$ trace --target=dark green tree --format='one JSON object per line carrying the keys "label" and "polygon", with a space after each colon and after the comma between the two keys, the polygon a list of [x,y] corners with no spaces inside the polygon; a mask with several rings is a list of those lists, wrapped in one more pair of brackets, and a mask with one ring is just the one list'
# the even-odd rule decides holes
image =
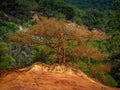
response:
{"label": "dark green tree", "polygon": [[0,20],[0,40],[7,41],[7,35],[9,34],[13,34],[19,29],[17,25],[15,23],[9,22],[2,20]]}
{"label": "dark green tree", "polygon": [[72,19],[74,16],[75,15],[74,6],[71,5],[67,3],[63,0],[54,0],[56,1],[52,0],[41,0],[39,1],[40,5],[40,6],[38,10],[40,12],[44,15],[48,17],[52,17],[55,16],[55,15],[60,13],[63,14],[64,17],[64,14],[67,19]]}
{"label": "dark green tree", "polygon": [[104,13],[96,9],[89,9],[85,11],[85,15],[82,17],[83,23],[84,24],[88,26],[90,28],[95,28],[104,29],[105,22],[104,21]]}
{"label": "dark green tree", "polygon": [[15,65],[15,60],[9,55],[8,54],[9,49],[8,48],[6,43],[2,42],[0,42],[0,69],[13,68]]}
{"label": "dark green tree", "polygon": [[81,9],[88,9],[89,8],[94,9],[95,8],[101,10],[106,10],[111,8],[113,0],[65,0],[65,1],[74,5]]}
{"label": "dark green tree", "polygon": [[120,64],[120,57],[119,59],[120,51],[120,11],[119,13],[120,9],[120,0],[114,0],[113,6],[112,17],[110,19],[109,24],[108,22],[109,27],[105,30],[111,35],[111,39],[107,42],[109,43],[108,46],[108,51],[111,55],[109,59],[110,59],[112,65],[111,74],[115,79],[118,83],[118,87],[120,87],[120,77],[119,79],[120,75],[120,66],[119,68]]}
{"label": "dark green tree", "polygon": [[18,18],[23,21],[30,19],[30,14],[32,13],[29,13],[33,10],[36,10],[38,6],[38,4],[33,0],[3,0],[5,1],[1,1],[0,6],[1,10],[2,10],[7,14],[12,16],[13,17]]}

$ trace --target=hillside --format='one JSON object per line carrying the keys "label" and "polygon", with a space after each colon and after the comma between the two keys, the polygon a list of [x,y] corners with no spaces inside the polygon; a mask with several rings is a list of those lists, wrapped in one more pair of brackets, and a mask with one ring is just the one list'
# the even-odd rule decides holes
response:
{"label": "hillside", "polygon": [[104,10],[109,9],[112,7],[113,0],[65,0],[65,1],[70,3],[76,6],[81,9],[85,9],[94,8],[95,10],[95,8],[100,10]]}
{"label": "hillside", "polygon": [[0,78],[0,90],[120,90],[120,89],[110,88],[101,84],[100,83],[93,80],[86,75],[82,72],[81,71],[74,68],[62,65],[56,64],[52,65],[48,65],[40,63],[36,63],[32,65],[27,67],[9,71],[7,71],[5,72],[7,73],[9,72],[9,74],[4,75],[3,72]]}
{"label": "hillside", "polygon": [[[84,72],[89,76],[94,78],[103,84],[112,87],[120,87],[120,29],[120,0],[1,0],[0,3],[0,70],[2,70],[19,67],[24,66],[31,64],[35,62],[40,62],[48,64],[61,63],[72,65],[78,69]],[[11,75],[12,73],[18,76],[23,75],[18,69],[16,69],[18,73],[11,71],[9,76],[12,77]],[[9,81],[4,82],[1,77],[0,84],[5,84],[0,87],[6,86],[5,83],[9,83]],[[32,77],[32,75],[22,77],[27,78],[28,76]],[[14,38],[10,40],[10,36]],[[105,38],[99,38],[103,36]],[[9,72],[7,70],[6,74]],[[69,77],[68,81],[71,79]],[[27,73],[27,70],[24,72]],[[67,25],[64,23],[68,23]],[[55,74],[56,76],[59,74]]]}

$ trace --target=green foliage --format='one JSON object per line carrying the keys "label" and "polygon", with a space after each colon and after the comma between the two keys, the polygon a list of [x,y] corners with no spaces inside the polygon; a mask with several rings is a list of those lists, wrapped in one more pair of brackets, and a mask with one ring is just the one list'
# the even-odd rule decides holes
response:
{"label": "green foliage", "polygon": [[54,51],[50,48],[46,46],[34,46],[33,49],[32,54],[33,62],[38,62],[38,61],[48,64],[55,63],[57,59],[55,54],[53,53],[56,51]]}
{"label": "green foliage", "polygon": [[65,0],[65,1],[70,3],[76,6],[81,9],[86,9],[90,8],[94,9],[95,8],[101,10],[103,10],[110,9],[112,5],[113,0]]}
{"label": "green foliage", "polygon": [[[113,4],[113,8],[115,11],[120,11],[120,0],[114,0]],[[120,12],[118,12],[118,13],[119,13]]]}
{"label": "green foliage", "polygon": [[119,80],[120,74],[119,75],[120,71],[120,66],[119,68],[120,64],[119,66],[120,60],[119,56],[120,52],[120,11],[119,13],[120,7],[120,0],[114,0],[113,6],[113,10],[110,16],[109,22],[108,24],[108,28],[107,26],[106,31],[110,36],[111,34],[111,38],[109,39],[107,45],[108,43],[108,48],[107,46],[108,51],[110,54],[109,60],[112,65],[111,74],[113,78],[114,76],[114,78],[118,83],[118,87],[120,87],[120,78]]}
{"label": "green foliage", "polygon": [[[107,72],[108,70],[107,71],[108,67],[103,67],[104,65],[105,64],[106,66],[105,62],[103,61],[93,61],[87,58],[82,60],[81,60],[77,58],[72,59],[72,57],[69,63],[69,64],[73,66],[73,65],[84,72],[91,77],[92,77],[104,84],[112,87],[116,87],[117,85],[117,83],[115,79]],[[102,67],[99,68],[99,66],[101,63]],[[103,68],[103,71],[102,69]]]}
{"label": "green foliage", "polygon": [[3,55],[5,56],[0,56],[0,69],[2,69],[13,68],[15,65],[15,60],[9,55]]}
{"label": "green foliage", "polygon": [[[38,8],[39,5],[38,4],[35,0],[16,0],[16,4],[17,2],[18,4],[27,8],[26,10],[30,10],[28,11],[33,10],[34,10]],[[21,8],[22,8],[22,7],[21,6]]]}
{"label": "green foliage", "polygon": [[[120,87],[120,61],[119,57],[120,49],[120,11],[120,0],[1,0],[0,5],[0,40],[4,41],[8,41],[7,40],[6,36],[9,34],[13,34],[18,30],[18,26],[12,22],[14,22],[15,22],[22,25],[25,30],[29,27],[29,26],[34,24],[34,22],[31,22],[30,18],[31,16],[31,11],[37,11],[38,13],[48,17],[55,17],[59,19],[71,20],[76,23],[81,25],[85,25],[89,27],[90,31],[93,28],[98,28],[103,30],[112,37],[108,40],[99,41],[92,43],[94,42],[88,42],[88,45],[96,47],[102,52],[108,52],[110,56],[108,61],[106,60],[101,61],[97,62],[93,62],[93,61],[89,59],[85,59],[81,61],[79,58],[70,58],[69,63],[73,63],[77,66],[76,67],[82,70],[92,77],[94,77],[99,80],[103,83],[110,86],[116,86],[117,84],[115,80],[118,82],[118,87]],[[33,49],[32,56],[33,62],[38,61],[39,61],[50,64],[51,63],[55,63],[56,61],[56,56],[54,53],[53,55],[54,51],[49,48],[45,46],[34,46]],[[8,48],[6,43],[0,42],[0,69],[10,68],[14,66],[14,61],[15,61],[12,57],[8,55],[8,51],[11,47]],[[26,63],[31,63],[31,62],[28,58],[31,54],[27,52],[30,52],[30,50],[26,50],[23,47],[19,52],[19,48],[16,47],[16,44],[14,47],[13,45],[10,53],[16,60],[17,65],[26,65]],[[103,62],[110,62],[112,65],[111,73],[104,74],[106,73],[102,71],[98,72],[100,73],[94,74],[90,71],[92,67],[96,67]],[[79,7],[80,9],[76,8],[75,6]],[[71,54],[67,52],[68,56]],[[26,47],[26,49],[29,49],[29,47]],[[113,2],[113,8],[112,6],[111,8],[112,4]],[[110,74],[112,75],[112,77],[111,78]],[[7,21],[11,21],[11,22],[7,22]],[[102,10],[107,10],[105,11]]]}
{"label": "green foliage", "polygon": [[114,54],[110,57],[110,58],[112,65],[113,66],[111,70],[111,74],[118,83],[118,87],[120,87],[120,53],[116,53]]}
{"label": "green foliage", "polygon": [[15,65],[15,60],[9,55],[8,54],[8,48],[6,43],[2,42],[0,42],[0,69],[13,68]]}
{"label": "green foliage", "polygon": [[[109,26],[113,29],[117,29],[118,31],[120,28],[120,22],[119,24],[120,20],[120,11],[119,13],[120,9],[120,0],[114,0],[113,7],[113,16],[110,21]],[[120,32],[120,31],[119,31],[119,32]]]}
{"label": "green foliage", "polygon": [[1,9],[7,14],[13,17],[18,18],[19,18],[20,22],[23,21],[28,21],[26,20],[30,19],[30,13],[32,10],[36,10],[38,7],[38,3],[37,3],[33,0],[3,0],[5,1],[1,1],[0,6]]}
{"label": "green foliage", "polygon": [[6,40],[8,34],[14,34],[17,30],[18,32],[18,28],[19,29],[17,25],[11,22],[7,22],[2,20],[0,20],[0,39],[2,40]]}
{"label": "green foliage", "polygon": [[104,21],[104,13],[96,9],[89,9],[84,12],[86,13],[82,18],[83,24],[87,25],[89,28],[95,28],[104,29],[105,22]]}
{"label": "green foliage", "polygon": [[[120,49],[119,45],[120,46],[120,34],[117,35],[116,36],[114,36],[110,40],[108,40],[108,43],[110,43],[107,48],[108,48],[108,50],[109,52],[112,55],[112,54],[117,53],[119,52]],[[117,33],[116,33],[117,34]],[[118,36],[119,35],[119,36]]]}
{"label": "green foliage", "polygon": [[67,17],[62,13],[57,12],[55,15],[56,18],[59,19],[65,19]]}
{"label": "green foliage", "polygon": [[111,76],[110,75],[106,75],[107,80],[105,84],[109,86],[116,87],[118,84],[116,80]]}
{"label": "green foliage", "polygon": [[88,63],[83,62],[82,60],[76,59],[78,60],[74,60],[75,64],[76,67],[86,73],[90,72],[89,71],[89,68],[87,64]]}
{"label": "green foliage", "polygon": [[51,17],[56,15],[54,14],[58,14],[61,13],[64,17],[65,15],[66,19],[72,19],[73,18],[75,14],[74,10],[74,6],[71,5],[66,3],[66,2],[63,1],[65,0],[54,0],[56,1],[52,0],[41,0],[40,2],[39,0],[40,6],[38,10],[40,12],[41,12],[48,17]]}
{"label": "green foliage", "polygon": [[3,42],[0,42],[0,56],[5,55],[8,51],[7,44]]}
{"label": "green foliage", "polygon": [[100,72],[95,75],[95,76],[100,82],[104,84],[112,87],[116,87],[117,86],[117,82],[109,75],[102,72]]}

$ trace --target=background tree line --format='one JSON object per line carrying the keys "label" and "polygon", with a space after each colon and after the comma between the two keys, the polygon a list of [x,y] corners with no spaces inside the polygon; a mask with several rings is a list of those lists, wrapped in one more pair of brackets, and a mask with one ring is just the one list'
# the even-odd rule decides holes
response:
{"label": "background tree line", "polygon": [[76,6],[81,9],[89,9],[89,8],[93,9],[106,10],[111,8],[113,1],[114,0],[73,0],[75,1],[71,0],[65,0],[65,1],[70,3]]}

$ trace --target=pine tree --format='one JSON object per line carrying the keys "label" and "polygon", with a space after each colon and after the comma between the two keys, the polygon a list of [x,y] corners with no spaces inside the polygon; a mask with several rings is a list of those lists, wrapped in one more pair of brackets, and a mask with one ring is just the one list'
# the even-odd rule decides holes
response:
{"label": "pine tree", "polygon": [[69,57],[69,55],[73,55],[75,57],[81,57],[79,58],[88,57],[93,59],[97,59],[102,58],[107,56],[106,54],[102,53],[99,52],[97,48],[94,48],[87,45],[86,41],[92,41],[99,40],[107,38],[106,37],[105,33],[101,32],[102,31],[94,30],[90,31],[85,27],[79,26],[73,23],[67,23],[62,20],[57,20],[54,18],[49,18],[41,17],[41,19],[36,25],[32,26],[25,32],[18,32],[13,36],[9,36],[9,38],[10,40],[18,43],[24,45],[28,44],[29,45],[37,45],[35,44],[41,45],[45,45],[55,50],[56,52],[57,61],[60,63],[65,63],[66,61]]}

